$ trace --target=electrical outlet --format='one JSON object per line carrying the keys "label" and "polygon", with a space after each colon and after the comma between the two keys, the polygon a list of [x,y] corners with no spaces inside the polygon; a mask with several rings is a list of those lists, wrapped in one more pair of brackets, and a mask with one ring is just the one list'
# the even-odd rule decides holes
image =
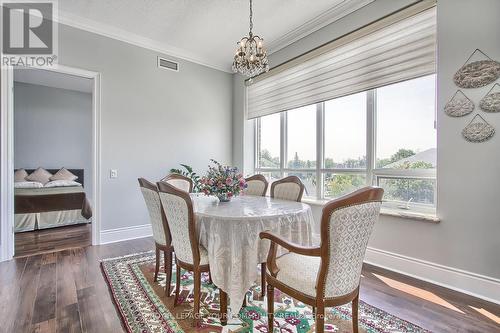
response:
{"label": "electrical outlet", "polygon": [[110,172],[110,178],[118,178],[118,171],[115,169],[111,169]]}

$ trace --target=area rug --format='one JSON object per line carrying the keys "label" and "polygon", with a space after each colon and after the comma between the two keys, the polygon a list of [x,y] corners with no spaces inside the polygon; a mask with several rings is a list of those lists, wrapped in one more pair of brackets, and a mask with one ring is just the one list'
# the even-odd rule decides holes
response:
{"label": "area rug", "polygon": [[[179,304],[174,307],[173,298],[165,296],[165,274],[160,273],[157,283],[153,281],[155,256],[153,251],[116,258],[106,259],[101,262],[102,271],[125,328],[129,332],[154,333],[173,332],[267,332],[267,321],[266,300],[260,297],[260,286],[256,285],[247,292],[247,306],[241,310],[239,314],[231,314],[228,325],[222,326],[218,318],[219,303],[217,287],[209,283],[208,275],[202,276],[202,288],[201,325],[196,328],[192,327],[193,305],[193,279],[189,272],[181,270],[181,291]],[[275,289],[275,313],[274,332],[285,333],[302,333],[315,331],[312,308]],[[430,332],[415,325],[368,304],[360,301],[359,315],[360,333]],[[347,305],[327,309],[325,324],[325,332],[352,332],[351,313],[351,305]],[[173,295],[177,271],[174,265],[171,284]]]}

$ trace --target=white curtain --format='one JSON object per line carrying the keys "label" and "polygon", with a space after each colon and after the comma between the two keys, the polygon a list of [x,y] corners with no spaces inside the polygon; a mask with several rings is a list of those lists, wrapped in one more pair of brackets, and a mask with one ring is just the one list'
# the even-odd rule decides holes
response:
{"label": "white curtain", "polygon": [[434,73],[436,64],[436,8],[432,7],[415,15],[396,22],[344,44],[294,66],[270,75],[260,80],[257,78],[254,83],[247,87],[247,118],[251,119],[327,100]]}

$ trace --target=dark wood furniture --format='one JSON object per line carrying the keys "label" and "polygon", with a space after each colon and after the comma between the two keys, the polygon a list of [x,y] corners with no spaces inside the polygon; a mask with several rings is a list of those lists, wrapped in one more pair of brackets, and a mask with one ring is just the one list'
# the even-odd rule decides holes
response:
{"label": "dark wood furniture", "polygon": [[[325,307],[330,307],[352,302],[352,310],[353,332],[358,333],[359,283],[362,263],[368,240],[374,223],[378,217],[384,189],[373,187],[367,187],[340,198],[327,203],[323,209],[321,223],[321,242],[319,247],[306,247],[296,245],[270,232],[260,232],[260,239],[270,239],[271,245],[267,260],[268,271],[266,272],[267,286],[268,320],[268,331],[273,332],[274,314],[274,288],[278,288],[292,297],[312,306],[316,319],[316,332],[324,333],[324,321]],[[319,264],[319,270],[315,281],[309,281],[314,284],[315,296],[297,286],[288,285],[282,281],[288,279],[278,276],[280,269],[277,264],[277,245],[279,245],[291,252],[285,256],[295,254],[320,258]],[[331,235],[331,228],[337,228],[333,223],[343,227],[340,229],[351,237],[342,237],[341,233],[336,234],[343,239],[336,239],[335,242],[346,242],[344,249],[350,249],[357,250],[358,257],[353,255],[351,260],[360,260],[352,266],[359,267],[359,271],[346,269],[343,276],[335,275],[335,266],[341,264],[350,259],[349,254],[332,253],[332,249],[335,249],[330,241]],[[356,286],[347,290],[344,294],[332,296],[328,294],[333,290],[340,289],[344,292],[346,288],[326,284],[329,273],[334,277],[334,281],[343,280],[350,281],[349,286],[355,281]],[[342,281],[339,286],[344,286]],[[370,206],[373,202],[375,206]]]}
{"label": "dark wood furniture", "polygon": [[304,185],[300,179],[296,176],[289,176],[276,181],[271,184],[271,190],[270,194],[271,198],[281,199],[286,200],[290,200],[300,202],[302,198],[304,190]]}
{"label": "dark wood furniture", "polygon": [[[180,283],[180,272],[181,268],[193,272],[194,284],[194,305],[193,326],[197,327],[199,323],[200,302],[201,280],[201,273],[206,272],[210,273],[210,267],[208,261],[208,255],[205,249],[200,248],[197,235],[192,201],[190,195],[186,192],[166,182],[160,181],[157,184],[162,205],[165,216],[173,237],[172,241],[176,254],[175,258],[177,267],[175,297],[174,304],[177,304],[179,295]],[[224,291],[220,290],[220,302],[221,322],[223,325],[227,324],[227,295]]]}
{"label": "dark wood furniture", "polygon": [[172,257],[174,250],[171,235],[161,203],[156,185],[143,178],[139,178],[138,181],[147,206],[152,226],[153,233],[153,237],[155,240],[155,249],[156,261],[154,279],[156,283],[159,271],[161,252],[164,254],[164,269],[166,276],[166,280],[165,295],[170,296],[172,269]]}
{"label": "dark wood furniture", "polygon": [[161,179],[162,182],[166,182],[180,189],[190,193],[193,191],[193,180],[188,177],[182,175],[180,174],[172,173],[168,175]]}
{"label": "dark wood furniture", "polygon": [[268,187],[268,182],[266,178],[262,175],[261,174],[257,174],[250,177],[246,178],[245,179],[245,180],[248,186],[246,190],[245,189],[245,193],[249,195],[264,196],[266,195]]}

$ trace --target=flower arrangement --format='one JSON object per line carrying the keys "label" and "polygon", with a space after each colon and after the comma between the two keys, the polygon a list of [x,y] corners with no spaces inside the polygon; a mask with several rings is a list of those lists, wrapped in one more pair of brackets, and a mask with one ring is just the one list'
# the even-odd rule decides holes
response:
{"label": "flower arrangement", "polygon": [[247,187],[246,181],[241,173],[239,173],[237,167],[224,166],[215,160],[211,159],[212,165],[210,165],[206,175],[201,178],[201,191],[206,195],[213,195],[218,197],[221,202],[225,202],[230,201],[233,196],[239,195],[242,190]]}

